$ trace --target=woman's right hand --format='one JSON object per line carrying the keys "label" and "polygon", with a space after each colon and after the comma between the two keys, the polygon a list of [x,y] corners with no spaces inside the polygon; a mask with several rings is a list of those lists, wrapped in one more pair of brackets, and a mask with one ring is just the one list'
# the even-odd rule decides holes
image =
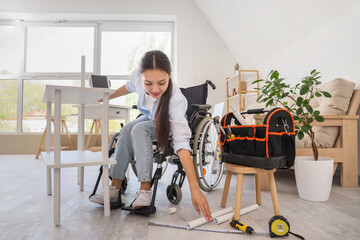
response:
{"label": "woman's right hand", "polygon": [[206,220],[210,221],[212,218],[210,208],[208,202],[206,198],[199,188],[198,189],[191,191],[191,196],[192,202],[194,207],[200,216],[200,208]]}

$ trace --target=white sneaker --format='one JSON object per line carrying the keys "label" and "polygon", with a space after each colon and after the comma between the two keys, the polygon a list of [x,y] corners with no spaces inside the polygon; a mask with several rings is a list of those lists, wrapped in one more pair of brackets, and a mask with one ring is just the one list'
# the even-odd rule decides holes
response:
{"label": "white sneaker", "polygon": [[151,205],[152,195],[152,191],[140,190],[137,194],[136,200],[132,203],[132,207],[135,209],[138,209],[146,206],[150,206]]}
{"label": "white sneaker", "polygon": [[[115,186],[109,186],[110,196],[110,202],[117,202],[118,200],[119,192],[120,191],[116,189]],[[104,195],[105,194],[101,193],[90,197],[89,201],[99,204],[104,205]]]}

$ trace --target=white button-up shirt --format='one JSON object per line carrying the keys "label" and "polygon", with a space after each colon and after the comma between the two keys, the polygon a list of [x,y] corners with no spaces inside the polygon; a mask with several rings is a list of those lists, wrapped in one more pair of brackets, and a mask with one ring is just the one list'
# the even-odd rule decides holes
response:
{"label": "white button-up shirt", "polygon": [[[185,97],[175,83],[173,81],[173,89],[171,99],[170,97],[169,112],[170,130],[172,135],[174,150],[176,152],[181,149],[185,149],[191,151],[189,143],[191,136],[191,131],[189,127],[188,122],[186,118],[186,112],[188,104]],[[137,107],[140,112],[151,120],[155,121],[155,115],[158,102],[158,99],[156,99],[150,111],[144,107],[145,100],[145,96],[146,92],[143,85],[139,69],[135,69],[131,74],[130,81],[126,83],[126,89],[130,92],[134,92],[138,93]]]}

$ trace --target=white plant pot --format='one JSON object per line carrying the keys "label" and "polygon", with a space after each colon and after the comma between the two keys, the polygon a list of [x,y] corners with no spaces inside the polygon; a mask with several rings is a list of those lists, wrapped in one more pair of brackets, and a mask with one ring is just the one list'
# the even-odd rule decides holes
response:
{"label": "white plant pot", "polygon": [[315,162],[313,156],[301,156],[295,158],[295,175],[297,188],[299,196],[303,199],[313,201],[327,201],[330,195],[332,184],[333,175],[334,159],[325,157],[321,157]]}

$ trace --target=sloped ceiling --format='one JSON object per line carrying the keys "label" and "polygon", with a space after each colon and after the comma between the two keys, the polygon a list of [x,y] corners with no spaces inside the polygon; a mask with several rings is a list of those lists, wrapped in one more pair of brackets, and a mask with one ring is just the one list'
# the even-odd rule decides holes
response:
{"label": "sloped ceiling", "polygon": [[260,0],[194,0],[200,9],[226,44],[240,65],[251,68],[262,63],[287,47],[315,30],[345,12],[359,3],[359,1],[355,0]]}

